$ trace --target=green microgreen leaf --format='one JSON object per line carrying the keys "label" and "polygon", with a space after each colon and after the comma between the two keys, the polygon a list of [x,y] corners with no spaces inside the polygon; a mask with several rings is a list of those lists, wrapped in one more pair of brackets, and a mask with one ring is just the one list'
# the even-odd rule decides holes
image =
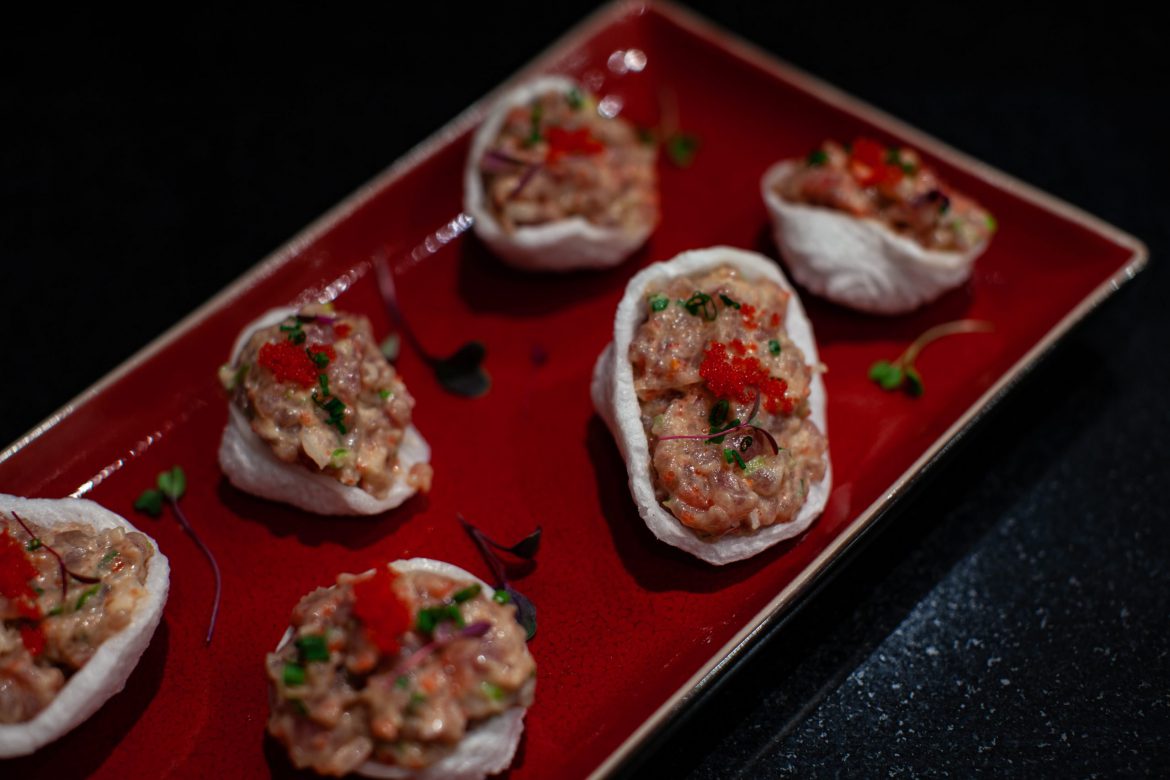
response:
{"label": "green microgreen leaf", "polygon": [[666,153],[673,164],[680,168],[687,168],[692,164],[699,148],[699,141],[696,136],[679,132],[667,139],[665,146]]}
{"label": "green microgreen leaf", "polygon": [[921,377],[914,366],[908,366],[905,370],[905,390],[911,397],[920,397],[924,391],[924,387]]}
{"label": "green microgreen leaf", "polygon": [[135,510],[145,513],[153,517],[157,517],[161,514],[163,505],[163,495],[160,490],[152,488],[144,491],[135,502],[133,506]]}
{"label": "green microgreen leaf", "polygon": [[186,488],[186,479],[185,474],[180,466],[175,466],[169,471],[161,472],[156,479],[157,485],[163,496],[171,500],[177,501],[184,495]]}
{"label": "green microgreen leaf", "polygon": [[892,391],[897,389],[902,385],[904,378],[904,372],[900,365],[883,360],[874,363],[869,370],[869,378],[879,385],[883,390]]}
{"label": "green microgreen leaf", "polygon": [[490,377],[481,365],[486,357],[486,349],[480,341],[472,341],[464,345],[451,356],[435,362],[433,366],[437,379],[446,390],[454,394],[471,398],[479,397],[487,393],[491,385]]}
{"label": "green microgreen leaf", "polygon": [[809,153],[806,159],[807,164],[811,167],[817,167],[825,165],[829,160],[828,154],[823,149],[816,149]]}
{"label": "green microgreen leaf", "polygon": [[726,420],[729,413],[729,401],[726,399],[719,399],[712,407],[708,417],[709,422],[713,429],[717,430],[719,426],[723,425]]}

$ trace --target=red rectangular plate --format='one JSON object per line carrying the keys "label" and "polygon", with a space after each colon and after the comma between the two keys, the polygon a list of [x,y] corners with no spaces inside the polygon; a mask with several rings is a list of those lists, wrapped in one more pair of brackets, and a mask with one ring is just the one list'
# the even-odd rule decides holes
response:
{"label": "red rectangular plate", "polygon": [[[170,557],[173,573],[165,620],[126,689],[86,725],[32,757],[5,764],[5,776],[255,776],[292,773],[283,751],[264,736],[268,702],[262,661],[282,635],[294,603],[309,590],[386,561],[415,555],[446,559],[487,577],[484,565],[454,519],[459,511],[500,539],[513,539],[542,524],[546,534],[536,569],[517,584],[539,606],[540,630],[530,646],[539,664],[538,691],[512,777],[575,777],[608,772],[676,714],[768,625],[794,606],[843,551],[1058,338],[1146,262],[1141,242],[1023,185],[792,69],[673,6],[616,4],[593,16],[517,77],[553,70],[602,81],[599,93],[621,97],[625,116],[654,125],[663,91],[675,94],[681,126],[703,141],[691,168],[661,167],[663,222],[646,247],[617,270],[557,276],[517,273],[502,266],[469,233],[458,234],[462,170],[470,134],[493,97],[480,102],[152,345],[0,455],[0,489],[30,496],[84,495],[130,517],[134,497],[163,469],[181,463],[190,477],[185,509],[218,557],[226,577],[222,613],[213,645],[202,644],[213,587],[207,564],[175,523],[133,516]],[[628,494],[623,461],[588,399],[593,360],[611,337],[613,311],[628,279],[638,268],[686,249],[726,243],[775,255],[758,191],[759,175],[776,159],[802,154],[826,137],[849,139],[863,133],[916,147],[952,183],[995,213],[1001,228],[967,285],[913,315],[887,319],[865,318],[805,297],[828,372],[830,448],[836,482],[825,514],[804,536],[740,564],[714,568],[657,542],[645,528]],[[434,449],[435,489],[391,513],[370,519],[321,519],[240,494],[220,475],[215,456],[227,409],[215,376],[240,328],[269,307],[323,297],[370,316],[379,335],[392,327],[376,293],[370,261],[381,255],[396,263],[405,314],[432,353],[447,353],[472,336],[485,342],[494,385],[486,397],[469,401],[444,394],[417,353],[405,348],[398,367],[418,401],[415,421]],[[879,391],[865,376],[873,360],[893,357],[928,326],[962,317],[994,322],[994,333],[953,338],[947,349],[926,350],[918,364],[930,391],[919,399]],[[646,53],[645,70],[618,75],[606,66],[612,53],[631,49]]]}

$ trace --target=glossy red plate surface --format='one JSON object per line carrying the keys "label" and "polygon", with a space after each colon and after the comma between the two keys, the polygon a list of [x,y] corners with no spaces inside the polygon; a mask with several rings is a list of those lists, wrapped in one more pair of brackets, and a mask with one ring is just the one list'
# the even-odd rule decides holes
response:
{"label": "glossy red plate surface", "polygon": [[[449,227],[461,204],[461,175],[469,134],[487,102],[479,104],[125,366],[0,456],[0,490],[32,496],[84,495],[128,516],[157,538],[173,565],[172,591],[163,623],[126,689],[85,726],[34,756],[3,764],[4,776],[257,776],[292,772],[280,748],[264,737],[267,703],[262,658],[280,639],[295,601],[343,571],[360,571],[387,560],[421,555],[449,560],[484,576],[489,574],[454,518],[459,511],[498,538],[518,538],[540,523],[546,532],[537,568],[517,584],[539,607],[540,628],[531,648],[539,663],[538,693],[511,777],[573,777],[611,768],[751,641],[752,631],[789,609],[845,547],[1055,340],[1145,263],[1144,247],[1131,237],[983,166],[785,66],[672,7],[616,5],[596,15],[528,69],[604,78],[599,92],[619,96],[632,120],[653,126],[664,89],[675,94],[682,127],[703,141],[691,168],[661,167],[664,222],[647,247],[613,271],[550,277],[512,272],[493,259],[474,238]],[[966,286],[913,315],[885,320],[857,315],[805,296],[828,372],[830,446],[836,482],[826,514],[802,537],[741,564],[714,568],[655,541],[636,514],[617,449],[590,405],[588,382],[594,359],[610,338],[613,313],[628,278],[644,264],[692,248],[724,243],[775,255],[758,189],[759,174],[778,158],[802,154],[825,137],[850,138],[863,133],[916,146],[949,181],[995,213],[1001,229]],[[405,348],[398,366],[418,401],[415,421],[434,449],[435,489],[389,514],[371,519],[322,519],[239,494],[219,473],[215,454],[227,411],[215,375],[240,327],[266,309],[296,300],[336,297],[339,307],[369,315],[379,335],[391,330],[369,267],[378,255],[396,263],[404,312],[431,352],[447,353],[472,336],[487,344],[493,388],[485,398],[467,401],[443,393],[417,354]],[[224,567],[225,595],[214,644],[202,645],[213,585],[207,564],[174,522],[132,515],[131,503],[157,472],[174,464],[185,467],[191,484],[183,505]],[[893,357],[929,325],[967,317],[994,322],[993,334],[956,337],[943,349],[927,349],[918,362],[929,391],[918,400],[877,390],[865,376],[873,360]],[[611,54],[633,48],[647,54],[645,70],[618,75],[606,66]]]}

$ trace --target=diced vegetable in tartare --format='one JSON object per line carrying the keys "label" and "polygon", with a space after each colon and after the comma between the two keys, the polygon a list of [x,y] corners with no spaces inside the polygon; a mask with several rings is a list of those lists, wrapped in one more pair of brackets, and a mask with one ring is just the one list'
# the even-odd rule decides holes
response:
{"label": "diced vegetable in tartare", "polygon": [[642,244],[659,220],[655,144],[642,141],[633,125],[620,117],[601,114],[595,97],[567,78],[551,77],[530,83],[505,96],[476,136],[469,161],[465,197],[466,210],[474,217],[477,233],[505,260],[524,267],[554,270],[616,264]]}
{"label": "diced vegetable in tartare", "polygon": [[829,140],[803,158],[782,161],[765,173],[762,184],[764,199],[772,218],[777,243],[797,281],[833,301],[874,313],[901,313],[931,301],[967,280],[976,257],[985,249],[997,225],[989,213],[971,199],[947,186],[913,149],[886,145],[861,137],[846,147]]}
{"label": "diced vegetable in tartare", "polygon": [[[381,353],[367,318],[336,312],[323,305],[273,312],[242,336],[231,362],[221,369],[221,379],[231,395],[232,415],[221,450],[221,463],[230,479],[245,490],[325,514],[372,513],[389,508],[416,491],[429,491],[432,475],[427,447],[411,424],[414,401],[399,375]],[[288,492],[289,471],[281,466],[294,467],[293,476],[325,478],[334,484],[331,494],[320,478],[302,490],[315,490],[317,495],[301,496],[297,487]],[[267,464],[264,474],[252,474],[258,460]],[[255,458],[258,443],[264,458]],[[369,497],[365,500],[351,491],[360,491]]]}
{"label": "diced vegetable in tartare", "polygon": [[380,776],[390,767],[413,771],[430,768],[430,776],[483,774],[501,771],[511,762],[525,709],[533,701],[536,668],[506,593],[495,591],[456,567],[427,559],[413,559],[357,575],[340,574],[335,585],[309,593],[293,610],[289,634],[267,661],[267,673],[274,696],[268,732],[287,747],[294,766],[339,776],[353,771]]}

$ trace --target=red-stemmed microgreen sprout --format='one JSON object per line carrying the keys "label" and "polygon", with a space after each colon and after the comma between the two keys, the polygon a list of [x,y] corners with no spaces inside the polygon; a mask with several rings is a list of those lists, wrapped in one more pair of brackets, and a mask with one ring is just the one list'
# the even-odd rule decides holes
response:
{"label": "red-stemmed microgreen sprout", "polygon": [[484,621],[478,621],[468,625],[457,631],[450,630],[447,623],[442,623],[436,628],[432,640],[412,653],[396,667],[391,677],[404,675],[424,661],[427,657],[460,638],[476,638],[484,636],[491,629],[491,623]]}
{"label": "red-stemmed microgreen sprout", "polygon": [[502,589],[517,607],[517,620],[525,629],[528,639],[532,638],[536,631],[536,609],[530,600],[511,585],[507,578],[507,564],[492,550],[498,550],[527,562],[532,562],[538,552],[542,531],[539,525],[535,530],[513,545],[507,546],[493,540],[458,513],[457,518],[477,547],[493,574],[497,590]]}
{"label": "red-stemmed microgreen sprout", "polygon": [[752,431],[768,442],[774,455],[779,453],[781,449],[773,435],[755,422],[761,403],[761,393],[757,390],[753,405],[746,422],[741,423],[737,420],[733,420],[725,427],[720,428],[718,423],[712,421],[712,431],[706,434],[676,435],[658,437],[658,441],[681,440],[713,440],[717,443],[721,443],[727,436],[736,434],[741,431]]}
{"label": "red-stemmed microgreen sprout", "polygon": [[935,326],[922,333],[899,357],[892,361],[880,360],[871,365],[868,377],[884,390],[891,391],[902,389],[913,398],[923,395],[924,387],[921,376],[915,367],[915,360],[924,348],[933,341],[947,336],[968,333],[985,333],[993,330],[991,323],[977,320],[960,320]]}
{"label": "red-stemmed microgreen sprout", "polygon": [[95,584],[100,582],[100,578],[87,576],[78,574],[68,569],[61,555],[43,540],[36,536],[23,518],[13,510],[11,515],[36,544],[36,548],[42,548],[49,552],[58,562],[62,588],[62,604],[68,599],[68,579],[71,577],[85,584]]}
{"label": "red-stemmed microgreen sprout", "polygon": [[175,466],[171,470],[160,472],[156,480],[157,488],[146,489],[134,503],[135,509],[156,518],[160,516],[164,500],[166,501],[179,524],[197,545],[210,565],[214,574],[215,590],[214,599],[204,644],[209,645],[213,636],[220,604],[222,584],[221,572],[215,557],[188,520],[179,503],[186,490],[186,477],[181,467]]}

